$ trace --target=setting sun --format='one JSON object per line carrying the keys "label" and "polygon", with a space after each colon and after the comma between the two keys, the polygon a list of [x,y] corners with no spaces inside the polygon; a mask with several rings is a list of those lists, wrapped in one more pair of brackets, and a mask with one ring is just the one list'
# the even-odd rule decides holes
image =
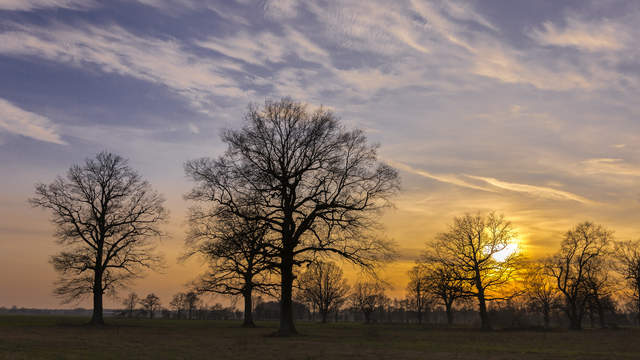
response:
{"label": "setting sun", "polygon": [[493,258],[497,261],[499,262],[503,262],[511,255],[520,251],[517,240],[514,240],[514,242],[506,246],[500,251],[493,254]]}

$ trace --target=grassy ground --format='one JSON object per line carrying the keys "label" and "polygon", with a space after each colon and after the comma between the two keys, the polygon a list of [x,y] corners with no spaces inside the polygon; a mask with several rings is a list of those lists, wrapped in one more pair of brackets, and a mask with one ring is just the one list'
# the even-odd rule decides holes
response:
{"label": "grassy ground", "polygon": [[428,329],[415,326],[393,325],[367,325],[347,323],[331,324],[299,323],[298,328],[303,335],[290,338],[276,338],[268,336],[275,330],[275,323],[262,323],[256,329],[243,329],[233,322],[156,320],[109,320],[110,325],[101,330],[83,326],[88,319],[65,317],[31,316],[0,316],[0,359],[201,359],[401,359],[640,359],[640,330],[634,329],[573,332],[563,331],[546,332],[524,331],[505,331],[483,332],[465,329]]}

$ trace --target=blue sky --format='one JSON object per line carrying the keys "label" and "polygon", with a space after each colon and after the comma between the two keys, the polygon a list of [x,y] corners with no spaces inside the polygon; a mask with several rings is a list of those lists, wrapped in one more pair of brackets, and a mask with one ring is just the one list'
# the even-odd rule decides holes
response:
{"label": "blue sky", "polygon": [[[56,302],[49,293],[54,275],[46,258],[57,251],[47,214],[26,205],[35,182],[48,182],[73,164],[104,149],[124,155],[167,198],[173,219],[168,226],[172,236],[160,246],[170,261],[170,273],[152,276],[142,289],[156,289],[166,297],[196,275],[198,264],[177,264],[175,260],[182,248],[186,206],[182,196],[190,186],[181,169],[186,159],[219,154],[224,148],[218,136],[221,129],[239,126],[247,104],[286,96],[333,109],[348,127],[364,128],[371,140],[381,144],[380,156],[401,170],[403,190],[382,221],[401,248],[399,264],[388,271],[390,277],[400,278],[425,241],[444,228],[453,215],[493,209],[503,212],[518,226],[523,247],[538,255],[554,251],[564,231],[580,220],[594,220],[613,228],[622,239],[638,237],[637,215],[640,208],[639,97],[640,81],[640,3],[635,1],[344,1],[244,0],[230,1],[160,0],[117,1],[67,0],[0,0],[0,187],[0,275],[0,305],[54,306]],[[25,274],[19,277],[9,276],[8,268]]]}

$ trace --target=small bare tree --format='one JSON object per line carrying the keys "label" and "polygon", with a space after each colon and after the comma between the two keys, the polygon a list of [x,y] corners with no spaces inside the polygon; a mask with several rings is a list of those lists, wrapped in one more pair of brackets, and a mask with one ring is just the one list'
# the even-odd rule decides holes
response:
{"label": "small bare tree", "polygon": [[371,321],[371,316],[377,308],[384,305],[387,300],[385,293],[385,287],[380,281],[359,281],[354,284],[350,297],[352,307],[362,312],[365,318],[365,323],[369,324]]}
{"label": "small bare tree", "polygon": [[133,318],[134,312],[139,301],[139,297],[138,296],[135,292],[131,292],[123,301],[123,306],[125,306],[125,310],[129,318]]}
{"label": "small bare tree", "polygon": [[244,299],[244,327],[255,327],[252,312],[252,293],[256,291],[270,295],[278,284],[271,282],[272,259],[274,255],[266,245],[268,228],[267,224],[255,220],[239,217],[228,211],[224,212],[194,207],[190,211],[189,221],[191,228],[187,242],[192,251],[187,255],[199,254],[203,255],[210,265],[210,270],[195,284],[198,292],[210,292],[228,295],[242,295]]}
{"label": "small bare tree", "polygon": [[565,310],[570,321],[570,328],[574,330],[582,329],[582,321],[584,317],[587,303],[592,291],[589,287],[590,272],[597,268],[596,264],[606,255],[611,244],[613,236],[612,232],[601,226],[588,221],[580,224],[566,233],[559,252],[550,260],[547,266],[557,285],[565,300]]}
{"label": "small bare tree", "polygon": [[410,307],[413,310],[417,312],[418,318],[418,323],[422,325],[423,319],[423,312],[425,312],[433,302],[432,294],[430,291],[430,285],[427,276],[427,267],[422,264],[418,264],[408,271],[409,281],[406,289]]}
{"label": "small bare tree", "polygon": [[145,311],[149,314],[149,318],[152,319],[154,318],[154,314],[156,310],[160,307],[160,298],[153,293],[150,293],[144,298],[140,300],[140,303]]}
{"label": "small bare tree", "polygon": [[377,147],[368,143],[365,134],[360,130],[346,131],[332,112],[322,108],[309,112],[304,104],[285,98],[279,101],[267,101],[262,107],[250,106],[242,129],[225,131],[222,139],[228,146],[226,153],[217,159],[206,158],[190,161],[186,165],[186,173],[198,184],[186,197],[192,200],[208,202],[237,216],[267,224],[273,236],[269,245],[277,255],[273,260],[280,274],[280,320],[278,335],[285,336],[296,333],[293,316],[292,288],[295,279],[294,268],[307,262],[317,253],[331,253],[361,266],[371,267],[388,253],[389,244],[370,234],[379,211],[389,204],[388,199],[398,189],[398,174],[394,169],[378,161]]}
{"label": "small bare tree", "polygon": [[342,269],[332,262],[317,261],[310,264],[305,272],[300,275],[297,280],[297,287],[299,290],[298,298],[315,306],[321,314],[322,323],[327,323],[327,318],[329,313],[339,310],[340,306],[345,302],[349,291],[349,286],[344,278]]}
{"label": "small bare tree", "polygon": [[548,271],[548,267],[546,262],[532,262],[526,267],[522,277],[524,292],[524,298],[529,308],[542,314],[545,328],[549,328],[551,316],[551,312],[553,308],[557,303],[560,294],[553,278]]}
{"label": "small bare tree", "polygon": [[640,240],[634,241],[621,241],[615,243],[615,257],[617,261],[616,265],[616,269],[621,276],[627,281],[628,287],[631,293],[630,296],[636,313],[638,324],[640,324]]}
{"label": "small bare tree", "polygon": [[182,315],[186,308],[186,294],[182,292],[175,294],[169,304],[169,305],[176,313],[177,318],[180,319],[182,318]]}
{"label": "small bare tree", "polygon": [[40,184],[36,185],[36,196],[30,200],[32,205],[51,210],[53,216],[52,221],[57,228],[56,237],[66,249],[51,259],[55,269],[61,274],[55,293],[68,302],[75,301],[87,294],[93,294],[93,312],[91,324],[103,325],[103,293],[116,291],[117,287],[138,276],[142,270],[159,265],[160,259],[153,254],[153,239],[162,235],[158,225],[166,219],[167,213],[163,206],[164,199],[130,167],[123,157],[102,151],[93,159],[87,159],[84,164],[71,166],[65,178],[59,177],[50,185]]}
{"label": "small bare tree", "polygon": [[513,242],[516,234],[511,223],[502,216],[491,212],[486,217],[479,214],[474,216],[467,214],[462,217],[456,217],[450,226],[449,231],[439,234],[436,241],[432,243],[429,253],[430,261],[442,264],[449,268],[454,269],[460,280],[469,281],[473,286],[468,289],[468,295],[474,296],[477,300],[482,329],[490,329],[491,326],[487,311],[487,301],[510,298],[516,295],[504,292],[504,286],[513,281],[513,276],[521,267],[523,259],[521,255],[516,252],[507,255],[502,259],[497,259],[496,255],[509,249]]}
{"label": "small bare tree", "polygon": [[447,318],[448,327],[453,325],[453,307],[456,301],[467,298],[471,292],[469,289],[469,282],[452,267],[442,263],[436,262],[427,262],[421,266],[425,266],[425,286],[428,292],[444,306]]}

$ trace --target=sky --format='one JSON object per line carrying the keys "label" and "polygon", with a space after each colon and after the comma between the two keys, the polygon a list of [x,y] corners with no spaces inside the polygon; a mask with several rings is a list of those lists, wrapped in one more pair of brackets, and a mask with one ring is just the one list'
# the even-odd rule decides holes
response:
{"label": "sky", "polygon": [[[466,1],[376,0],[358,1],[234,0],[222,1],[170,0],[0,0],[0,306],[66,308],[51,294],[56,275],[47,259],[62,249],[55,243],[48,213],[27,204],[37,182],[49,183],[71,166],[105,149],[122,155],[166,198],[171,218],[165,229],[171,234],[157,246],[167,259],[167,268],[136,282],[131,289],[143,295],[154,291],[165,304],[204,269],[196,258],[182,263],[188,203],[182,197],[194,185],[184,176],[183,165],[188,159],[219,155],[226,149],[219,136],[222,129],[239,127],[248,104],[288,96],[303,102],[332,109],[348,128],[363,128],[371,142],[380,144],[379,158],[399,169],[403,187],[381,219],[387,235],[398,244],[398,260],[387,265],[383,274],[393,286],[392,296],[403,297],[407,269],[418,259],[427,242],[446,229],[454,216],[494,210],[505,215],[518,231],[518,248],[533,258],[555,253],[565,231],[581,221],[592,220],[614,230],[618,240],[639,238],[640,188],[640,45],[640,2],[603,0],[552,1],[474,0]],[[121,302],[110,298],[107,308]]]}

